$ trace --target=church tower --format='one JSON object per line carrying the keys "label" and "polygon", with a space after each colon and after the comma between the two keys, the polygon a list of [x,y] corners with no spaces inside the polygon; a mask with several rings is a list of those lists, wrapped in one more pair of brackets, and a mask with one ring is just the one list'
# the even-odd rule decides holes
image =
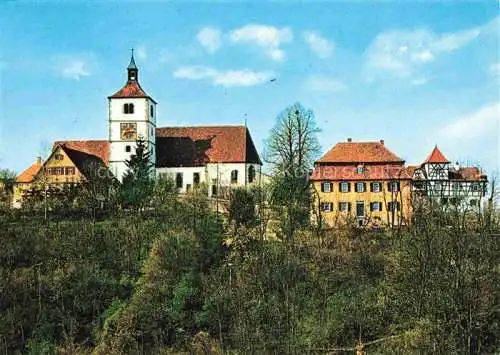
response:
{"label": "church tower", "polygon": [[156,110],[156,102],[141,88],[138,78],[139,71],[135,62],[132,49],[130,62],[127,68],[127,82],[121,89],[114,94],[108,97],[109,143],[110,141],[109,160],[109,166],[114,175],[121,181],[127,169],[125,162],[135,153],[136,143],[136,139],[141,138],[147,142],[148,149],[151,151],[151,164],[154,168],[156,159],[155,152]]}

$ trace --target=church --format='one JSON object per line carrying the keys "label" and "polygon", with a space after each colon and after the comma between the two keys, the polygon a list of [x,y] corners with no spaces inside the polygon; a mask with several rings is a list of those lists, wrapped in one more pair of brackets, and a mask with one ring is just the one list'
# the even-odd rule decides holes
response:
{"label": "church", "polygon": [[127,79],[124,86],[108,98],[108,140],[63,140],[54,142],[50,156],[44,162],[40,157],[16,178],[13,201],[13,206],[19,208],[22,204],[23,197],[27,191],[37,185],[63,186],[91,179],[90,171],[113,174],[120,182],[127,170],[126,162],[135,153],[136,141],[139,137],[145,141],[151,153],[150,158],[156,177],[172,177],[179,192],[185,192],[201,183],[207,184],[209,196],[217,196],[223,188],[260,183],[262,175],[261,171],[262,163],[249,131],[245,125],[166,127],[157,127],[157,103],[139,84],[139,71],[132,53],[127,70]]}

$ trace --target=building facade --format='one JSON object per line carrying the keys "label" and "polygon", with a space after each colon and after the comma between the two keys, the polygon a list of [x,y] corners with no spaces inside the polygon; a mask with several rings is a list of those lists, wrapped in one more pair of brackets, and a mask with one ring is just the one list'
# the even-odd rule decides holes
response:
{"label": "building facade", "polygon": [[410,211],[411,187],[411,178],[408,174],[404,165],[404,161],[393,153],[385,146],[384,141],[374,142],[354,142],[350,139],[346,142],[338,143],[316,162],[310,178],[315,198],[315,208],[317,213],[313,213],[314,218],[321,218],[324,224],[331,226],[352,222],[359,226],[371,226],[400,225],[408,223]]}
{"label": "building facade", "polygon": [[408,169],[412,177],[412,190],[413,194],[416,198],[421,197],[429,198],[445,205],[452,205],[470,209],[479,208],[487,190],[487,176],[477,167],[461,167],[458,162],[451,166],[451,162],[447,159],[436,145],[422,164],[416,166],[412,166]]}
{"label": "building facade", "polygon": [[175,182],[176,186],[180,192],[185,192],[198,185],[205,184],[208,188],[209,196],[220,195],[224,188],[260,183],[262,164],[248,129],[244,126],[206,126],[204,127],[166,127],[157,129],[157,156],[156,171],[158,176],[170,176]]}
{"label": "building facade", "polygon": [[137,139],[144,140],[150,153],[151,177],[171,177],[175,182],[179,192],[183,193],[200,184],[206,184],[209,196],[218,196],[223,189],[238,186],[243,186],[260,182],[262,164],[247,126],[157,127],[157,102],[143,90],[139,82],[139,70],[132,54],[127,70],[127,80],[122,88],[108,98],[108,140],[77,140],[55,141],[50,155],[43,163],[40,159],[17,177],[13,202],[13,207],[20,207],[26,191],[40,184],[51,187],[91,180],[92,176],[111,175],[121,181],[128,168],[126,163],[135,152]]}
{"label": "building facade", "polygon": [[139,72],[132,53],[130,62],[127,68],[127,82],[123,87],[114,94],[108,97],[108,109],[109,127],[108,138],[110,146],[109,151],[109,167],[115,176],[121,181],[127,169],[126,162],[135,152],[136,141],[139,137],[146,142],[147,146],[151,153],[150,158],[150,162],[152,169],[155,165],[156,159],[156,101],[146,94],[139,83]]}

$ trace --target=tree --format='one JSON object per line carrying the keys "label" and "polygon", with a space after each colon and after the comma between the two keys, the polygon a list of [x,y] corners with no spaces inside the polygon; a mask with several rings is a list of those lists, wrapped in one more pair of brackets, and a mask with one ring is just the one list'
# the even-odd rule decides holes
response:
{"label": "tree", "polygon": [[136,147],[135,154],[132,154],[129,160],[126,160],[126,164],[128,169],[123,178],[121,197],[125,205],[133,206],[139,210],[142,209],[147,202],[147,199],[151,196],[154,186],[151,174],[152,165],[150,159],[152,152],[148,149],[147,144],[143,138],[139,137],[136,142]]}
{"label": "tree", "polygon": [[320,151],[320,147],[316,135],[319,131],[312,111],[305,109],[300,103],[296,103],[280,113],[269,137],[266,142],[265,161],[273,165],[274,175],[272,184],[271,203],[281,223],[281,230],[287,240],[291,241],[297,229],[307,224],[309,219],[309,207],[311,203],[311,194],[308,187],[308,173]]}
{"label": "tree", "polygon": [[4,207],[10,206],[10,204],[13,192],[13,189],[16,177],[16,172],[6,169],[0,169],[0,208],[6,206]]}
{"label": "tree", "polygon": [[255,206],[256,203],[254,195],[252,192],[244,188],[236,188],[231,190],[231,197],[229,205],[229,219],[235,222],[237,226],[241,226],[250,227],[254,225],[257,221]]}
{"label": "tree", "polygon": [[277,117],[276,123],[272,130],[270,135],[266,142],[266,150],[264,156],[265,161],[272,165],[275,173],[287,176],[298,176],[307,174],[314,162],[314,160],[320,152],[321,147],[318,142],[316,135],[320,130],[317,126],[313,112],[304,108],[300,103],[296,103],[283,110]]}

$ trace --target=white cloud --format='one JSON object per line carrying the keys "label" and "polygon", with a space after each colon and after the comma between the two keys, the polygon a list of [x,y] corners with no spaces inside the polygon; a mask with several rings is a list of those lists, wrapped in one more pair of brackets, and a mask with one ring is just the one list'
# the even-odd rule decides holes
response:
{"label": "white cloud", "polygon": [[62,63],[61,70],[61,75],[66,78],[78,80],[83,76],[89,76],[90,74],[85,61],[80,59],[74,59],[70,60],[66,60]]}
{"label": "white cloud", "polygon": [[453,33],[449,33],[439,34],[425,28],[413,30],[394,30],[382,32],[375,38],[366,51],[366,57],[365,70],[369,79],[379,76],[386,76],[394,78],[405,78],[412,75],[422,66],[437,59],[440,55],[457,50],[467,45],[479,37],[482,33],[486,33],[491,24],[488,24]]}
{"label": "white cloud", "polygon": [[210,67],[198,66],[191,66],[189,67],[182,67],[176,70],[173,75],[175,78],[179,78],[193,80],[210,80],[213,84],[226,87],[241,86],[252,86],[261,84],[269,79],[273,74],[270,72],[258,72],[246,69],[240,70],[234,70],[220,71]]}
{"label": "white cloud", "polygon": [[312,76],[307,79],[305,83],[305,87],[307,90],[323,92],[336,92],[346,90],[347,86],[343,83],[339,81],[332,78],[326,77]]}
{"label": "white cloud", "polygon": [[317,33],[312,31],[303,32],[303,36],[310,48],[320,59],[325,59],[331,56],[333,52],[334,48],[334,44]]}
{"label": "white cloud", "polygon": [[197,34],[196,38],[201,45],[210,53],[214,53],[220,48],[222,44],[221,37],[221,32],[219,29],[211,27],[204,27]]}
{"label": "white cloud", "polygon": [[463,143],[463,140],[470,139],[482,138],[487,135],[496,134],[499,128],[500,112],[500,102],[495,102],[482,107],[474,112],[449,123],[441,129],[443,135],[448,138]]}
{"label": "white cloud", "polygon": [[230,34],[229,38],[234,43],[247,43],[254,44],[265,49],[268,56],[272,59],[278,61],[282,61],[285,57],[286,53],[280,48],[283,43],[290,43],[293,39],[293,34],[291,29],[285,27],[280,29],[272,26],[252,24],[233,30]]}

